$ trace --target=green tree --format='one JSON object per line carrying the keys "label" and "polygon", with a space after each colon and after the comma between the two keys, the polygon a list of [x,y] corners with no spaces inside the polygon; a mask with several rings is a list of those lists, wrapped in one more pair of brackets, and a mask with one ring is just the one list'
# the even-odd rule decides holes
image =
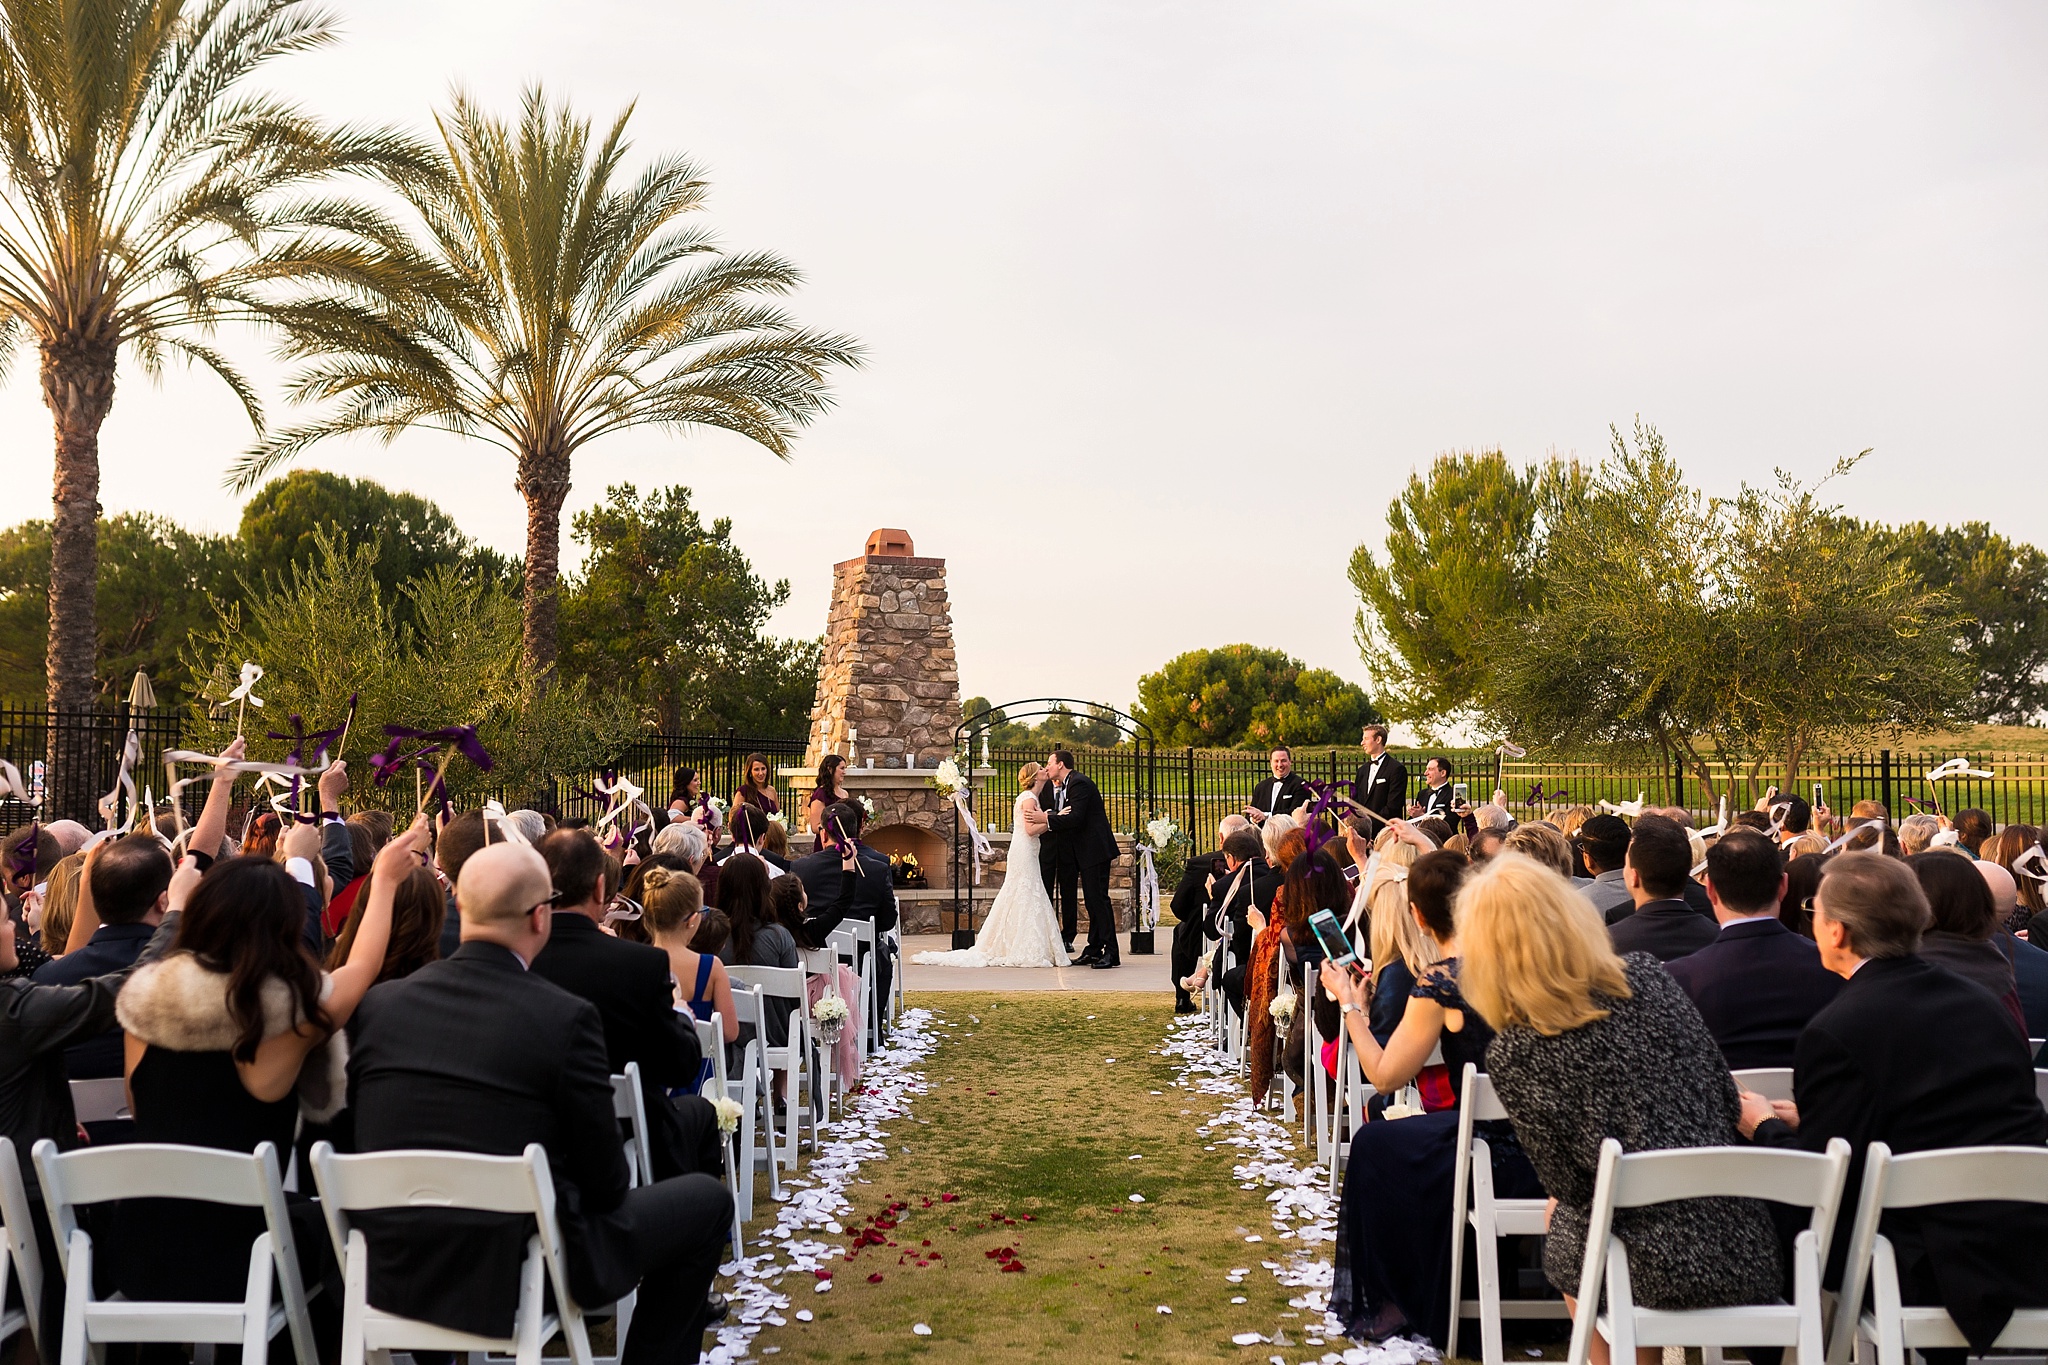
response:
{"label": "green tree", "polygon": [[[1942,724],[1953,715],[1965,683],[1950,649],[1953,604],[1887,555],[1881,538],[1843,518],[1811,489],[1781,473],[1772,490],[1746,488],[1731,502],[1712,501],[1690,486],[1654,428],[1638,422],[1633,445],[1616,431],[1611,459],[1597,471],[1585,495],[1563,508],[1543,545],[1549,579],[1541,608],[1525,618],[1501,620],[1481,641],[1496,662],[1485,718],[1521,743],[1568,749],[1599,745],[1643,746],[1684,762],[1712,800],[1730,774],[1743,773],[1752,789],[1767,770],[1788,786],[1817,745],[1830,740],[1856,741],[1905,725]],[[1830,479],[1854,466],[1838,463]]]}
{"label": "green tree", "polygon": [[1425,475],[1415,474],[1389,508],[1382,554],[1360,544],[1352,555],[1348,574],[1361,602],[1354,631],[1376,693],[1393,714],[1421,725],[1481,706],[1489,691],[1491,658],[1479,645],[1486,632],[1504,621],[1524,618],[1541,604],[1544,582],[1542,545],[1548,522],[1584,491],[1585,477],[1576,465],[1555,461],[1517,470],[1499,450],[1440,455]]}
{"label": "green tree", "polygon": [[[318,534],[311,555],[292,565],[287,579],[249,585],[247,604],[230,604],[188,650],[188,665],[200,680],[199,747],[223,745],[235,732],[236,708],[222,705],[245,660],[266,669],[255,690],[267,706],[246,721],[253,755],[280,760],[289,745],[264,737],[297,713],[312,730],[340,723],[349,695],[360,701],[345,749],[357,802],[410,810],[414,787],[409,779],[377,792],[367,758],[383,746],[386,723],[433,729],[452,724],[473,724],[497,764],[486,774],[458,761],[447,774],[451,793],[470,802],[491,791],[522,801],[555,774],[589,771],[616,755],[635,730],[630,708],[608,695],[571,682],[548,689],[523,664],[520,607],[512,596],[449,565],[436,566],[388,596],[379,583],[377,544],[349,545]],[[411,624],[399,620],[398,599],[408,604]]]}
{"label": "green tree", "polygon": [[1918,522],[1893,528],[1879,528],[1892,549],[1927,585],[1955,597],[1963,621],[1956,645],[1965,653],[1974,686],[1965,712],[1970,720],[1992,724],[2036,724],[2048,708],[2048,555],[2035,546],[2007,539],[1980,521],[1942,529]]}
{"label": "green tree", "polygon": [[243,572],[252,582],[287,576],[291,567],[313,557],[321,534],[352,544],[377,546],[376,579],[383,598],[398,603],[401,620],[409,620],[409,604],[398,591],[402,585],[446,566],[517,593],[518,566],[501,554],[473,542],[438,505],[415,494],[391,490],[374,481],[353,479],[322,471],[299,470],[264,484],[244,506],[237,536]]}
{"label": "green tree", "polygon": [[630,700],[650,722],[667,731],[731,727],[758,736],[794,736],[804,734],[815,690],[821,644],[818,640],[782,641],[763,636],[767,620],[790,596],[786,579],[771,585],[756,575],[748,558],[732,540],[730,519],[719,518],[706,528],[682,485],[640,496],[632,484],[609,487],[605,502],[574,516],[571,536],[590,551],[581,573],[567,586],[561,618],[563,670]]}
{"label": "green tree", "polygon": [[[269,317],[277,290],[349,273],[369,279],[380,266],[351,244],[383,232],[378,215],[317,183],[339,171],[405,176],[414,162],[410,143],[384,132],[324,128],[292,105],[248,89],[249,78],[270,59],[324,45],[333,33],[328,17],[305,0],[0,0],[0,200],[0,354],[25,333],[38,347],[42,396],[54,419],[55,445],[47,656],[48,701],[55,707],[85,707],[96,690],[99,431],[113,403],[117,364],[124,350],[153,377],[173,355],[215,371],[262,430],[255,390],[213,345],[212,333],[225,324]],[[84,805],[86,775],[54,762],[57,810]]]}
{"label": "green tree", "polygon": [[[1056,701],[1042,718],[1011,720],[1004,710],[996,707],[962,738],[977,761],[981,739],[985,734],[991,746],[999,748],[1049,749],[1064,746],[1070,748],[1113,748],[1126,739],[1124,729],[1112,716],[1111,708],[1088,704],[1079,712]],[[963,703],[963,718],[972,718],[991,708],[985,697],[973,697]]]}
{"label": "green tree", "polygon": [[[161,705],[175,705],[192,684],[178,657],[190,635],[213,621],[213,598],[236,596],[236,546],[229,538],[199,535],[152,514],[126,514],[101,521],[95,536],[99,547],[95,617],[99,625],[94,696],[107,702],[123,700],[135,670],[148,671]],[[14,705],[39,705],[49,695],[45,671],[51,550],[49,521],[29,521],[0,532],[0,698]]]}
{"label": "green tree", "polygon": [[1162,745],[1209,747],[1260,747],[1281,744],[1355,743],[1364,724],[1382,718],[1362,690],[1326,670],[1311,669],[1282,651],[1238,644],[1186,652],[1139,679],[1136,716],[1150,726]]}
{"label": "green tree", "polygon": [[387,283],[304,302],[288,316],[291,355],[305,361],[290,387],[296,398],[325,406],[309,422],[260,443],[236,469],[240,487],[327,437],[370,430],[391,439],[413,425],[450,431],[498,446],[513,458],[527,513],[523,635],[529,667],[551,671],[558,653],[560,521],[576,454],[592,440],[633,427],[719,428],[741,434],[787,459],[794,434],[827,407],[826,369],[856,363],[857,347],[846,337],[802,329],[765,300],[797,287],[796,267],[767,253],[719,254],[705,232],[682,220],[704,205],[705,183],[690,162],[666,157],[632,178],[625,173],[627,112],[593,145],[590,124],[532,89],[515,128],[460,95],[439,125],[443,143],[438,177],[404,186],[431,268],[396,288]]}

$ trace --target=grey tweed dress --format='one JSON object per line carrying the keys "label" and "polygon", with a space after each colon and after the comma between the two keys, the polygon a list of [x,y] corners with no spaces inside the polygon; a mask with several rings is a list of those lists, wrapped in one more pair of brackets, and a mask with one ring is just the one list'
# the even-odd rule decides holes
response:
{"label": "grey tweed dress", "polygon": [[[1577,1295],[1601,1142],[1614,1136],[1626,1152],[1738,1144],[1739,1096],[1722,1054],[1687,995],[1650,954],[1631,953],[1623,958],[1631,999],[1600,999],[1610,1016],[1551,1038],[1520,1025],[1501,1031],[1487,1052],[1487,1070],[1523,1147],[1546,1188],[1558,1200],[1543,1253],[1546,1276],[1561,1292]],[[1632,1288],[1638,1307],[1673,1310],[1776,1301],[1782,1293],[1778,1243],[1762,1202],[1742,1199],[1699,1199],[1617,1211],[1614,1230],[1628,1248]]]}

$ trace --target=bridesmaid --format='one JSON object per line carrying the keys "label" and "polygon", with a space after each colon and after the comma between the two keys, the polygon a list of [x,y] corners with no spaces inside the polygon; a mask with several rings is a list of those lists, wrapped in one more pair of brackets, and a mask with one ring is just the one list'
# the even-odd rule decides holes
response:
{"label": "bridesmaid", "polygon": [[819,764],[817,785],[810,794],[806,816],[806,828],[815,835],[822,829],[826,812],[833,804],[847,799],[848,793],[842,782],[841,776],[845,761],[844,755],[826,754]]}
{"label": "bridesmaid", "polygon": [[754,806],[764,815],[772,818],[779,815],[779,803],[775,792],[768,759],[760,753],[751,753],[746,758],[746,776],[733,795],[731,809],[736,811],[742,804]]}

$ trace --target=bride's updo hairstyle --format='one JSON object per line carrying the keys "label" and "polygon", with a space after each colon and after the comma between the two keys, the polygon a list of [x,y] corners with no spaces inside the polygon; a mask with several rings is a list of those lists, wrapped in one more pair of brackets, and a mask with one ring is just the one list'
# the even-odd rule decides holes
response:
{"label": "bride's updo hairstyle", "polygon": [[1035,783],[1037,778],[1043,770],[1042,765],[1035,761],[1027,761],[1020,767],[1018,777],[1020,792],[1031,788]]}

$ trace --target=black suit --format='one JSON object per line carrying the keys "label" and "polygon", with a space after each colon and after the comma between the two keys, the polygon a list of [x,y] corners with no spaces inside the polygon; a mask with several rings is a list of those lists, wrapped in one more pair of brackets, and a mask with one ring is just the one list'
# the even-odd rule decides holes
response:
{"label": "black suit", "polygon": [[850,889],[839,852],[826,847],[793,862],[788,871],[803,882],[810,907],[806,924],[819,944],[847,918],[871,921],[875,926],[877,947],[875,972],[878,1000],[887,1001],[892,983],[892,960],[884,936],[899,924],[899,909],[887,856],[864,846],[857,846],[858,875],[851,879]]}
{"label": "black suit", "polygon": [[1209,892],[1206,882],[1211,875],[1225,877],[1221,853],[1213,853],[1189,858],[1169,905],[1176,921],[1171,946],[1171,970],[1178,1006],[1193,1007],[1192,999],[1180,988],[1179,982],[1194,972],[1200,961]]}
{"label": "black suit", "polygon": [[1291,773],[1285,778],[1266,777],[1255,786],[1250,803],[1251,808],[1266,814],[1290,814],[1306,803],[1314,800],[1314,793],[1300,776]]}
{"label": "black suit", "polygon": [[[2048,1117],[2038,1100],[2026,1044],[2005,1007],[1980,986],[1916,956],[1864,962],[1831,1004],[1817,1014],[1797,1042],[1794,1083],[1800,1123],[1796,1133],[1775,1119],[1758,1126],[1755,1141],[1819,1152],[1837,1135],[1851,1142],[1853,1155],[1825,1282],[1837,1286],[1857,1203],[1868,1142],[1883,1141],[1897,1154],[1971,1145],[2041,1145],[2048,1140]],[[1906,1303],[1942,1303],[1977,1352],[1986,1351],[2016,1306],[2048,1306],[2048,1258],[2038,1252],[2048,1241],[2048,1207],[1988,1201],[1886,1213],[1879,1227],[1895,1248]]]}
{"label": "black suit", "polygon": [[1453,809],[1453,786],[1448,781],[1439,787],[1424,787],[1415,797],[1422,807],[1419,818],[1434,816],[1456,823],[1457,817]]}
{"label": "black suit", "polygon": [[710,1102],[691,1093],[670,1101],[670,1090],[695,1090],[703,1057],[694,1026],[677,1015],[668,955],[660,949],[612,937],[584,914],[556,911],[549,942],[531,964],[533,973],[594,1004],[599,1010],[611,1075],[623,1074],[627,1064],[638,1062],[650,1127],[650,1157],[656,1179],[693,1172],[722,1175],[722,1146]]}
{"label": "black suit", "polygon": [[[1378,760],[1378,771],[1374,773],[1374,760],[1368,759],[1361,763],[1353,783],[1352,798],[1385,821],[1405,817],[1408,782],[1405,766],[1389,752],[1383,751]],[[1373,823],[1367,833],[1375,835],[1382,826]]]}
{"label": "black suit", "polygon": [[1617,955],[1635,951],[1646,952],[1667,963],[1697,951],[1714,942],[1719,934],[1716,923],[1703,919],[1682,898],[1646,902],[1630,914],[1610,922],[1609,929]]}
{"label": "black suit", "polygon": [[1089,917],[1088,943],[1097,956],[1111,962],[1120,961],[1115,921],[1109,904],[1108,885],[1110,869],[1119,852],[1099,790],[1091,780],[1078,773],[1069,773],[1063,788],[1054,790],[1054,807],[1046,812],[1050,830],[1060,835],[1058,860],[1063,934],[1071,942],[1077,929],[1073,892],[1074,879],[1078,879]]}
{"label": "black suit", "polygon": [[1716,939],[1697,951],[1667,963],[1666,968],[1693,1001],[1732,1070],[1793,1066],[1797,1039],[1815,1015],[1835,999],[1843,980],[1822,966],[1817,947],[1772,917],[1723,925]]}
{"label": "black suit", "polygon": [[[733,1206],[721,1182],[699,1173],[628,1191],[628,1168],[613,1111],[603,1027],[597,1007],[523,968],[517,956],[498,945],[466,941],[452,957],[370,990],[351,1021],[350,1098],[357,1150],[435,1149],[512,1156],[536,1141],[547,1150],[573,1294],[585,1306],[605,1306],[639,1284],[641,1292],[623,1358],[632,1365],[696,1358],[701,1348],[705,1301],[727,1238]],[[368,1300],[379,1308],[462,1330],[506,1336],[513,1322],[527,1231],[519,1216],[409,1209],[373,1211],[355,1217],[369,1239]]]}

